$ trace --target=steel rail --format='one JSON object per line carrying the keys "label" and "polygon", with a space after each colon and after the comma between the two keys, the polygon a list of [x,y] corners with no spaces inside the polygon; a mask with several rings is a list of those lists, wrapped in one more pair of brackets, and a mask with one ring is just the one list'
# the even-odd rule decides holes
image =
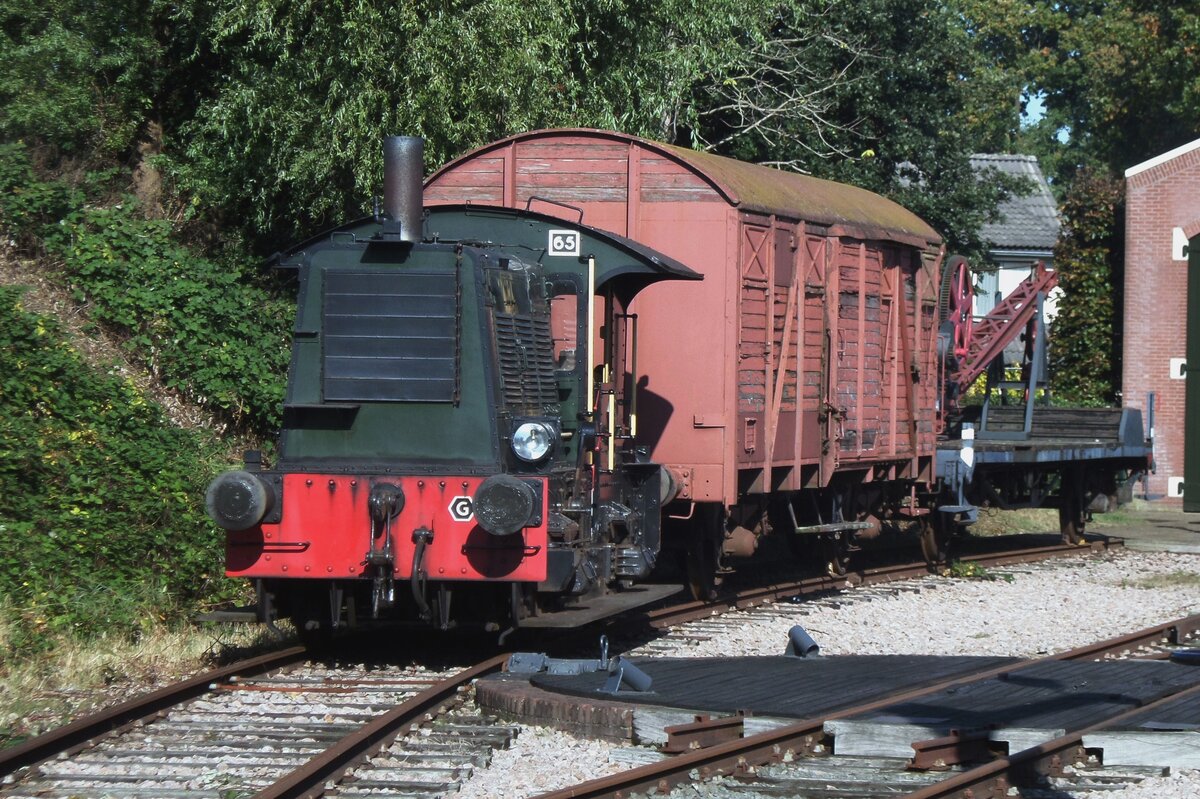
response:
{"label": "steel rail", "polygon": [[823,739],[825,722],[869,712],[951,688],[977,682],[1044,662],[1093,659],[1107,654],[1124,652],[1135,642],[1185,637],[1188,631],[1200,630],[1200,615],[1193,615],[1126,635],[1049,656],[991,668],[900,693],[742,739],[688,753],[560,790],[539,795],[534,799],[624,799],[631,793],[653,789],[662,793],[674,785],[686,781],[690,772],[697,771],[703,780],[718,772],[735,773],[751,767],[779,761],[787,752],[798,753],[810,751]]}
{"label": "steel rail", "polygon": [[[849,581],[857,585],[872,585],[925,576],[930,573],[928,565],[908,563],[864,569],[835,577],[819,576],[795,581],[750,588],[733,595],[708,601],[696,600],[647,611],[642,615],[651,627],[659,629],[733,610],[740,610],[787,598],[837,590]],[[1086,549],[1076,545],[1054,545],[991,553],[983,553],[961,557],[958,561],[989,567],[1035,562],[1063,556],[1096,552],[1106,547],[1123,545],[1118,541],[1091,541],[1092,546]]]}
{"label": "steel rail", "polygon": [[1043,777],[1061,774],[1063,766],[1069,762],[1081,762],[1086,756],[1083,747],[1083,736],[1115,725],[1128,718],[1173,702],[1200,695],[1200,686],[1194,686],[1146,704],[1123,711],[1086,728],[960,773],[938,783],[904,795],[908,799],[950,799],[957,796],[966,799],[999,799],[1009,796],[1014,783],[1008,776],[1019,774],[1021,779],[1017,784],[1027,784],[1034,775]]}
{"label": "steel rail", "polygon": [[307,654],[305,647],[292,647],[281,651],[237,662],[190,678],[75,721],[0,752],[0,775],[6,775],[44,761],[61,753],[70,753],[86,746],[95,739],[150,718],[167,709],[208,692],[211,685],[238,676],[250,676],[284,667],[303,660]]}
{"label": "steel rail", "polygon": [[254,799],[313,799],[324,795],[326,782],[330,781],[361,760],[379,751],[397,736],[407,731],[429,713],[453,699],[461,687],[482,676],[501,669],[510,655],[504,654],[496,656],[458,673],[442,681],[367,722],[297,769],[256,794]]}

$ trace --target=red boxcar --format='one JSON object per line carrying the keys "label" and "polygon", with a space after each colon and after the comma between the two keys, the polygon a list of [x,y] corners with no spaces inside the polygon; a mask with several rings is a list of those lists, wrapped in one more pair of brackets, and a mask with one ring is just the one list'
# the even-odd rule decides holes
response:
{"label": "red boxcar", "polygon": [[931,227],[903,207],[866,190],[612,132],[576,129],[536,131],[496,142],[450,162],[426,180],[425,205],[470,203],[534,209],[622,234],[677,259],[704,275],[701,283],[662,283],[641,292],[631,308],[638,316],[637,439],[680,480],[679,499],[723,505],[734,521],[761,534],[767,496],[814,488],[826,496],[810,514],[801,500],[792,504],[792,521],[807,531],[829,532],[837,522],[881,518],[897,510],[908,518],[920,513],[914,487],[933,478],[940,376],[936,357],[941,239]]}

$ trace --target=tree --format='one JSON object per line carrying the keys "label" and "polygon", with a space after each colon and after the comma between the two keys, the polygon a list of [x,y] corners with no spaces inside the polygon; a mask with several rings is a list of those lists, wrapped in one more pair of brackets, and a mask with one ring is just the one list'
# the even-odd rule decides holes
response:
{"label": "tree", "polygon": [[147,119],[159,88],[161,46],[155,32],[157,18],[149,2],[122,0],[98,5],[77,0],[5,0],[0,6],[0,134],[9,140],[26,139],[65,154],[99,160],[118,158],[128,153]]}
{"label": "tree", "polygon": [[1052,387],[1056,395],[1069,402],[1088,405],[1102,405],[1114,402],[1121,372],[1121,340],[1116,331],[1121,312],[1112,285],[1121,285],[1123,248],[1117,219],[1123,206],[1123,184],[1103,171],[1083,170],[1076,175],[1063,204],[1064,230],[1055,253],[1055,262],[1060,286],[1068,300],[1061,302],[1051,330],[1051,365]]}
{"label": "tree", "polygon": [[955,0],[952,7],[961,15],[974,49],[985,59],[990,82],[1008,87],[1008,108],[1035,95],[1044,100],[1046,118],[1022,130],[1019,119],[1007,114],[1002,123],[982,109],[975,113],[975,134],[993,146],[1007,142],[1040,155],[1054,178],[1064,189],[1077,169],[1103,167],[1116,172],[1195,138],[1200,132],[1200,7],[1198,0],[1091,0],[1065,3],[1054,0]]}
{"label": "tree", "polygon": [[670,139],[693,110],[689,104],[693,88],[731,58],[739,33],[759,27],[765,13],[748,4],[717,0],[698,9],[683,0],[565,0],[485,0],[448,4],[426,0],[399,4],[301,3],[283,6],[229,0],[214,7],[199,4],[176,16],[176,24],[193,41],[188,50],[201,87],[196,108],[178,128],[171,162],[182,187],[196,195],[199,207],[216,210],[228,225],[253,225],[265,247],[366,209],[382,181],[379,136],[390,132],[424,136],[429,167],[509,133],[542,127],[593,126]]}
{"label": "tree", "polygon": [[868,0],[856,4],[794,3],[777,17],[767,37],[746,47],[740,73],[733,70],[702,86],[700,140],[718,144],[727,153],[750,160],[775,163],[874,190],[907,206],[944,234],[951,249],[981,261],[986,246],[979,238],[979,227],[994,214],[999,201],[1021,187],[996,175],[975,176],[968,164],[975,142],[963,110],[981,106],[973,99],[974,77],[981,61],[962,28],[960,19],[932,0]]}

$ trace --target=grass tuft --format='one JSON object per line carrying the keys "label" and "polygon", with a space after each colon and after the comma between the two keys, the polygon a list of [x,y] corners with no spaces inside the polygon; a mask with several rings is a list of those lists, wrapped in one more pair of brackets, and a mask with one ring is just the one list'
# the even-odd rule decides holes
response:
{"label": "grass tuft", "polygon": [[1149,576],[1133,582],[1122,581],[1121,587],[1129,587],[1141,589],[1150,589],[1193,588],[1200,587],[1200,573],[1189,571],[1177,570],[1172,572]]}
{"label": "grass tuft", "polygon": [[0,749],[10,746],[64,724],[74,718],[127,700],[256,649],[275,648],[280,645],[259,626],[194,625],[147,622],[135,639],[106,633],[87,640],[64,636],[35,654],[22,657],[8,649],[20,629],[18,615],[6,602],[0,605],[0,650],[18,655],[0,662]]}

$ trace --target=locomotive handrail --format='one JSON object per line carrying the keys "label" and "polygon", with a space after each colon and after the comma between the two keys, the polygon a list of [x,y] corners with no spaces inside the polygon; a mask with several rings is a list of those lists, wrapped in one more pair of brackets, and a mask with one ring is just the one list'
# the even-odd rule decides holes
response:
{"label": "locomotive handrail", "polygon": [[531,204],[535,200],[552,205],[556,205],[577,212],[578,216],[577,224],[583,224],[584,210],[577,206],[543,197],[538,195],[531,195],[527,200],[525,208],[526,212],[532,212]]}

